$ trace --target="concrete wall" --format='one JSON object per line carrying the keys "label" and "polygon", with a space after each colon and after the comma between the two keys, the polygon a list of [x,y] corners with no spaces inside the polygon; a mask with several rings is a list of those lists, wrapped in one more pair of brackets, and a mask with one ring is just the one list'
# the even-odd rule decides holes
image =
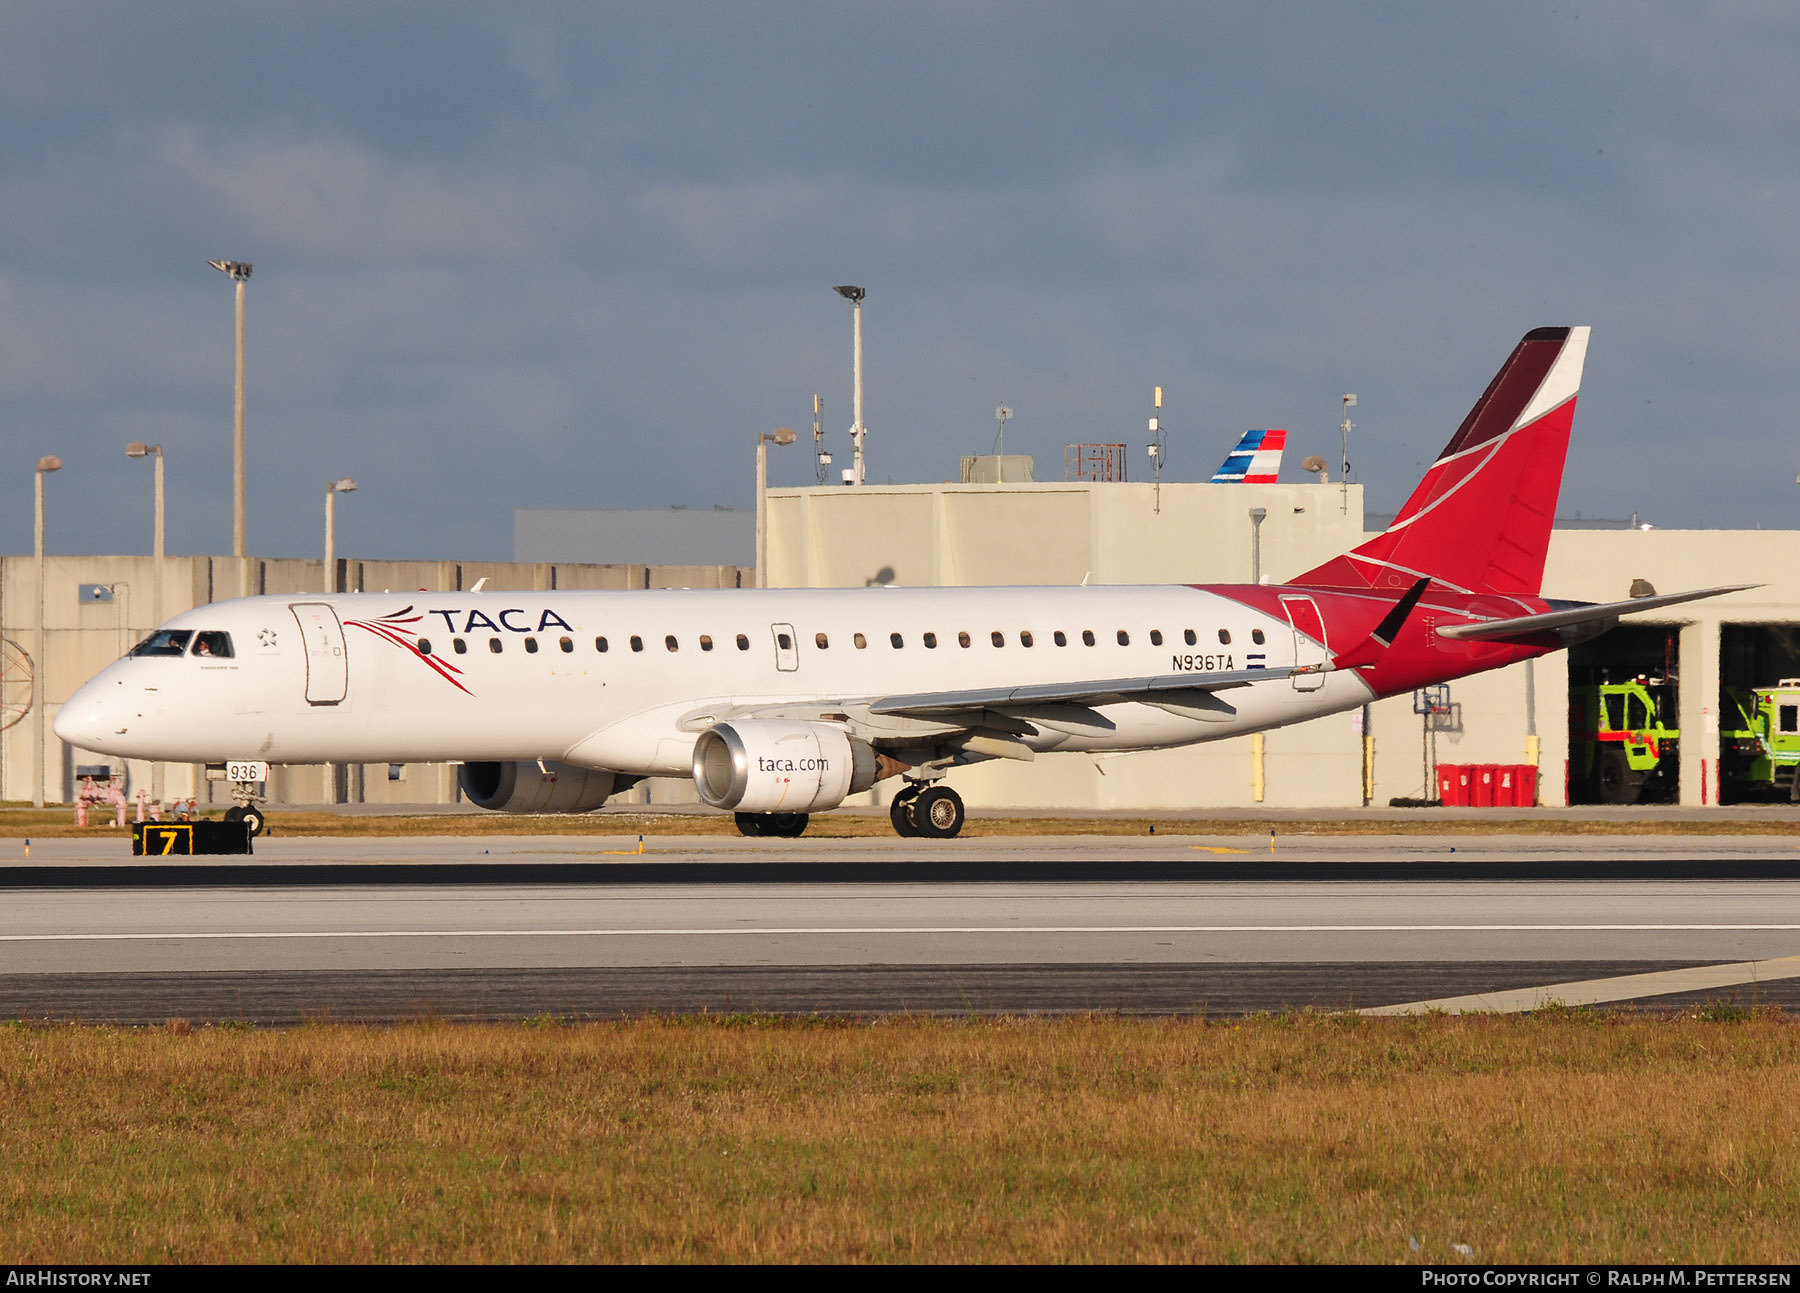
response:
{"label": "concrete wall", "polygon": [[[1362,541],[1362,494],[1356,485],[1211,486],[1124,484],[784,488],[770,493],[770,570],[772,586],[956,585],[1243,581],[1251,575],[1251,507],[1263,507],[1262,571],[1282,581]],[[1800,623],[1800,576],[1789,559],[1800,534],[1772,532],[1571,529],[1553,537],[1544,588],[1552,595],[1599,602],[1625,598],[1634,579],[1648,579],[1661,593],[1731,583],[1760,583],[1759,589],[1640,617],[1639,622],[1681,625],[1682,802],[1695,805],[1717,801],[1719,643],[1721,625]],[[52,557],[47,560],[47,650],[38,649],[34,561],[0,558],[0,634],[46,662],[47,712],[162,619],[237,592],[305,593],[325,584],[321,562],[188,557],[166,559],[159,587],[146,557]],[[956,784],[977,807],[1208,808],[1250,804],[1250,741],[1242,738],[1213,745],[1100,759],[1052,754],[1029,764],[997,762],[957,772]],[[1453,683],[1453,722],[1435,738],[1437,758],[1444,763],[1522,763],[1533,721],[1541,744],[1543,802],[1565,802],[1568,667],[1560,652],[1530,666],[1534,710],[1528,714],[1526,665]],[[365,590],[462,589],[485,577],[491,589],[751,586],[753,572],[736,567],[349,561],[337,573],[340,587]],[[1345,808],[1361,804],[1359,716],[1347,713],[1267,734],[1265,804]],[[276,802],[317,802],[330,795],[373,802],[444,802],[455,798],[452,768],[373,765],[362,769],[278,768],[272,786]],[[1373,705],[1377,802],[1424,793],[1421,720],[1404,696]],[[18,802],[32,796],[31,717],[0,734],[0,797]],[[68,798],[72,765],[87,758],[63,748],[46,726],[47,791],[52,801]],[[206,798],[208,786],[193,767],[171,766],[160,773],[165,794]],[[628,793],[629,802],[693,802],[691,785],[659,779]],[[112,585],[112,603],[82,603],[77,594],[83,582]],[[131,788],[154,785],[155,768],[127,768]]]}

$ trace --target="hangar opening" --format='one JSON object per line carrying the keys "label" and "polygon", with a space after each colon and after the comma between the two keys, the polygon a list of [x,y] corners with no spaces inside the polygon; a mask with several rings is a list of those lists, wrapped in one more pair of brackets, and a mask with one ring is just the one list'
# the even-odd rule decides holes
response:
{"label": "hangar opening", "polygon": [[1675,803],[1679,798],[1679,627],[1670,625],[1626,625],[1572,648],[1569,657],[1569,802],[1575,804]]}
{"label": "hangar opening", "polygon": [[1728,624],[1721,625],[1720,691],[1719,802],[1800,802],[1800,676],[1800,624]]}

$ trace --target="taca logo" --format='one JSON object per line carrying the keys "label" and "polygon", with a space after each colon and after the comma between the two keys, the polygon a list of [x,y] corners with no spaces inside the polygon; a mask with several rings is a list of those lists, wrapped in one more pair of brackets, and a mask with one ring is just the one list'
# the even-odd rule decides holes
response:
{"label": "taca logo", "polygon": [[[425,613],[442,617],[449,632],[473,633],[479,629],[494,631],[505,630],[520,633],[541,632],[554,627],[573,632],[573,627],[553,610],[545,609],[540,613],[535,629],[530,622],[528,611],[523,608],[510,608],[498,612],[497,620],[478,610],[431,609]],[[508,618],[515,615],[526,617],[525,623],[512,624]],[[466,620],[459,629],[458,618],[466,615]]]}

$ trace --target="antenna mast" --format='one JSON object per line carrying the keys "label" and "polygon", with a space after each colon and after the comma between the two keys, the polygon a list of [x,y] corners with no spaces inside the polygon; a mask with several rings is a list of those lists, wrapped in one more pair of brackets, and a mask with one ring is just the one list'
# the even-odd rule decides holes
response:
{"label": "antenna mast", "polygon": [[1340,427],[1342,442],[1340,477],[1341,501],[1341,510],[1347,514],[1347,486],[1350,463],[1348,457],[1348,436],[1354,425],[1349,416],[1349,410],[1357,405],[1357,396],[1353,393],[1343,393],[1341,397],[1343,415]]}
{"label": "antenna mast", "polygon": [[813,397],[813,431],[815,446],[816,483],[820,486],[826,485],[827,467],[832,463],[832,455],[824,447],[823,437],[824,433],[823,426],[824,403],[821,395],[816,393]]}
{"label": "antenna mast", "polygon": [[1148,420],[1148,429],[1152,438],[1147,447],[1147,452],[1152,461],[1154,477],[1154,512],[1160,515],[1160,479],[1163,465],[1165,438],[1161,425],[1160,412],[1162,405],[1162,388],[1156,385],[1153,396],[1153,413]]}

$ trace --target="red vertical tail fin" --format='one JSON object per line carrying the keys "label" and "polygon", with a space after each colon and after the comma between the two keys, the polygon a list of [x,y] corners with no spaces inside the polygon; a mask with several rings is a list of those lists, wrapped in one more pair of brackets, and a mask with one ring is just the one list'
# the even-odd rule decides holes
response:
{"label": "red vertical tail fin", "polygon": [[1405,590],[1423,576],[1460,591],[1535,595],[1539,592],[1590,331],[1588,326],[1535,329],[1521,340],[1388,529],[1365,544],[1290,581],[1297,585]]}

